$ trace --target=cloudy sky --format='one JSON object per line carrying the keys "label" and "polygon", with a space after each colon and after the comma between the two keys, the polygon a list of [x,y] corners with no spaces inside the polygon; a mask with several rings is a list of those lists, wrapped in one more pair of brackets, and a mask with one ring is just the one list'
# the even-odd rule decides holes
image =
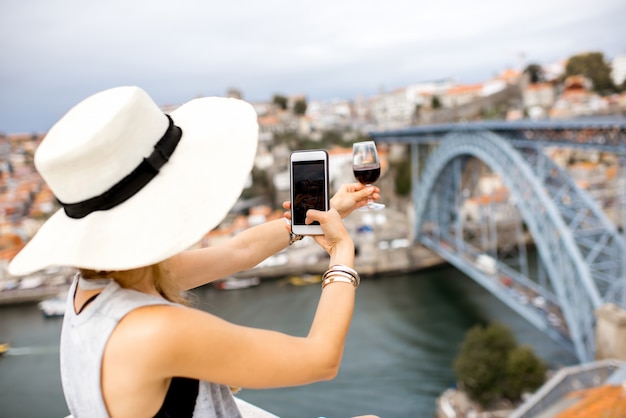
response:
{"label": "cloudy sky", "polygon": [[199,95],[223,95],[231,86],[240,90],[248,101],[268,100],[275,94],[306,94],[310,100],[370,96],[383,89],[389,90],[419,82],[450,77],[466,83],[483,81],[508,67],[516,68],[529,63],[548,64],[585,51],[602,51],[608,59],[626,52],[626,0],[534,0],[514,1],[492,0],[383,0],[219,0],[109,0],[103,1],[67,0],[1,0],[0,9],[0,132],[46,132],[71,106],[92,93],[119,85],[139,85],[151,94],[158,105],[179,104]]}

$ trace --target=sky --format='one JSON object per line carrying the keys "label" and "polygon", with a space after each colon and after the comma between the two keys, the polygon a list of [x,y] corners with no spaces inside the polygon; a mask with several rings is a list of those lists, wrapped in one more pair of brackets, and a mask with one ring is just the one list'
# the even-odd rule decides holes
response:
{"label": "sky", "polygon": [[103,1],[67,0],[1,0],[0,5],[0,133],[46,132],[64,113],[81,100],[98,91],[122,85],[138,85],[148,92],[159,106],[177,105],[199,96],[224,96],[230,87],[242,91],[245,101],[268,101],[275,95],[304,94],[309,100],[356,99],[422,82],[452,78],[461,83],[483,82],[507,68],[520,69],[531,63],[550,64],[584,52],[602,52],[608,60],[626,53],[626,0],[441,0],[431,1],[409,0],[109,0]]}

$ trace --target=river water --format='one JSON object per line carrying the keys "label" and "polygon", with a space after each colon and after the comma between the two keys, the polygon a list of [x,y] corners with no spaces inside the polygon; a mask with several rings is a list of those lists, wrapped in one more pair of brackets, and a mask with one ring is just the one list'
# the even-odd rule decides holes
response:
{"label": "river water", "polygon": [[[301,387],[266,390],[244,390],[237,395],[243,399],[284,418],[349,417],[360,414],[375,414],[385,418],[433,417],[436,397],[445,389],[454,385],[455,379],[451,366],[466,331],[475,324],[498,321],[511,327],[519,342],[531,345],[537,354],[553,367],[575,364],[577,360],[572,353],[563,349],[462,273],[451,267],[447,266],[421,272],[364,279],[357,293],[357,304],[340,371],[335,380]],[[0,416],[10,418],[64,417],[67,413],[60,385],[58,359],[58,343],[61,319],[44,319],[34,304],[0,306],[0,342],[10,342],[13,348],[0,359]],[[297,287],[278,281],[264,281],[260,286],[243,290],[219,291],[208,285],[193,292],[196,306],[236,323],[277,330],[296,335],[306,335],[320,292],[319,285]]]}

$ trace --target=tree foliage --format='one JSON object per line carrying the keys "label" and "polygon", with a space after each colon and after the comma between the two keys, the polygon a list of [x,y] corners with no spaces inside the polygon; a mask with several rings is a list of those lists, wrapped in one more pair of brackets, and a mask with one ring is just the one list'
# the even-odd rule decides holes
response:
{"label": "tree foliage", "polygon": [[286,110],[288,105],[288,101],[287,97],[284,96],[279,94],[275,94],[272,101],[274,105],[278,107],[282,110]]}
{"label": "tree foliage", "polygon": [[539,83],[545,81],[545,76],[543,68],[541,65],[532,63],[528,65],[524,70],[524,74],[528,74],[529,78],[529,82],[532,84]]}
{"label": "tree foliage", "polygon": [[431,108],[434,109],[438,109],[442,107],[441,101],[438,96],[433,96],[431,100]]}
{"label": "tree foliage", "polygon": [[565,77],[579,75],[583,75],[592,81],[593,85],[593,90],[601,94],[607,94],[616,91],[615,87],[611,78],[611,66],[605,61],[603,53],[597,52],[590,52],[573,56],[568,59],[565,69]]}
{"label": "tree foliage", "polygon": [[519,400],[524,392],[529,391],[533,391],[542,385],[545,380],[547,369],[543,362],[538,359],[531,348],[527,346],[521,346],[515,348],[509,353],[506,366],[506,384],[504,388],[504,397],[513,401]]}
{"label": "tree foliage", "polygon": [[410,159],[406,158],[400,161],[392,163],[392,167],[395,172],[395,191],[397,195],[402,196],[408,196],[411,192],[411,163]]}
{"label": "tree foliage", "polygon": [[307,108],[307,103],[305,99],[299,99],[295,101],[293,110],[295,115],[305,115]]}
{"label": "tree foliage", "polygon": [[265,196],[271,199],[273,192],[271,183],[269,179],[268,173],[264,170],[253,167],[251,172],[252,180],[250,187],[247,188],[242,191],[242,199],[250,199],[261,196]]}
{"label": "tree foliage", "polygon": [[476,326],[468,331],[453,365],[458,381],[469,397],[484,406],[501,399],[519,400],[523,392],[536,390],[545,380],[545,367],[529,347],[519,347],[512,333],[507,327],[497,324],[492,324],[486,327]]}

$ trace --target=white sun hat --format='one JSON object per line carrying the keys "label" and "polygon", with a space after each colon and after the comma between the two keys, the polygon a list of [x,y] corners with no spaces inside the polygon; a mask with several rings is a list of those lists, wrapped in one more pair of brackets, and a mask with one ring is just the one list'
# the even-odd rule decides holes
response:
{"label": "white sun hat", "polygon": [[18,276],[59,265],[107,271],[124,270],[150,265],[166,259],[190,247],[221,222],[238,199],[248,178],[256,151],[258,132],[257,116],[251,105],[241,100],[213,97],[193,99],[166,116],[143,89],[126,85],[99,92],[80,102],[52,127],[36,151],[35,166],[63,207],[46,221],[37,233],[9,264],[9,273]]}

